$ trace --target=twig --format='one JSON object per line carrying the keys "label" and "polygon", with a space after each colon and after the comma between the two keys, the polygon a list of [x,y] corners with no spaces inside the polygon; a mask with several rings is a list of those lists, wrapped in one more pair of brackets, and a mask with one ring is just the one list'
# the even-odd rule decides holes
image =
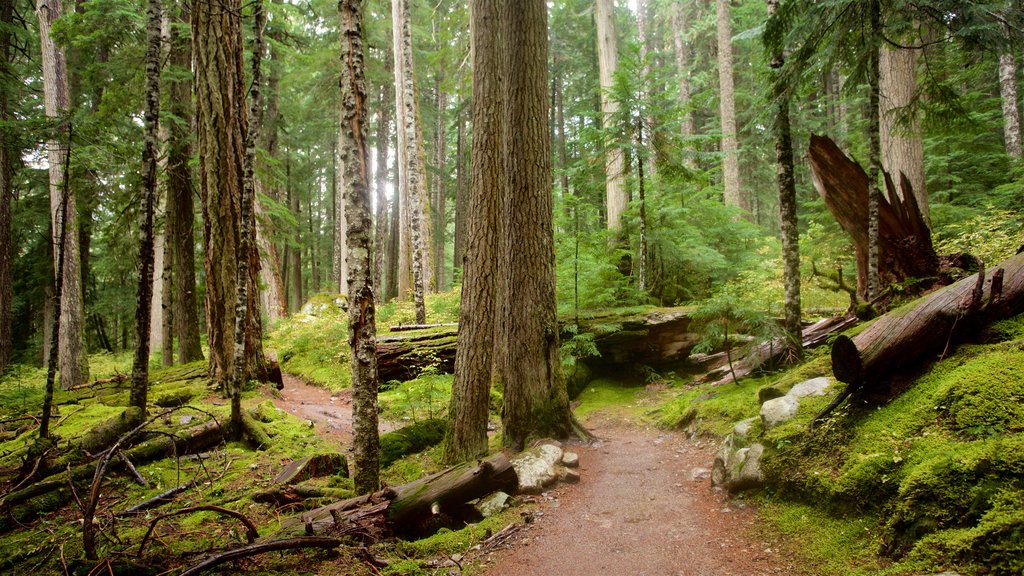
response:
{"label": "twig", "polygon": [[250,545],[226,551],[212,556],[182,572],[178,576],[193,576],[213,567],[229,561],[253,556],[273,551],[309,548],[317,548],[332,549],[341,545],[341,540],[333,538],[321,537],[299,537],[290,539],[273,541]]}
{"label": "twig", "polygon": [[189,489],[198,482],[194,479],[186,483],[179,485],[120,512],[116,513],[115,516],[122,517],[132,515],[154,506],[168,501],[174,496]]}
{"label": "twig", "polygon": [[148,489],[149,484],[121,449],[118,449],[117,454],[118,458],[121,459],[138,484]]}
{"label": "twig", "polygon": [[208,505],[203,505],[185,508],[158,516],[151,521],[150,526],[140,545],[137,556],[141,557],[145,546],[159,521],[171,517],[199,511],[211,511],[230,516],[239,520],[245,525],[247,541],[252,544],[258,536],[258,532],[254,524],[246,517],[241,513],[218,506]]}

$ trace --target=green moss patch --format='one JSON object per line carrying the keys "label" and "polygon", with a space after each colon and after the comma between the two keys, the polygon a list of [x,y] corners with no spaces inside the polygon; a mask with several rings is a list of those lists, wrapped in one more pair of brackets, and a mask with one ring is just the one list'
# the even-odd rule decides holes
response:
{"label": "green moss patch", "polygon": [[425,449],[438,444],[443,440],[447,427],[447,421],[440,419],[431,419],[415,423],[395,431],[383,434],[380,438],[380,467],[385,468],[407,455],[419,452]]}

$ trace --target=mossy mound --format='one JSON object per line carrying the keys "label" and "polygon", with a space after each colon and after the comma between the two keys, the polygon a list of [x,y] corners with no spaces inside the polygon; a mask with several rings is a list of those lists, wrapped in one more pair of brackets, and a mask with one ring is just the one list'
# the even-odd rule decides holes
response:
{"label": "mossy mound", "polygon": [[383,468],[410,454],[416,453],[440,443],[444,438],[447,427],[447,421],[435,418],[418,422],[395,431],[380,435],[380,466]]}

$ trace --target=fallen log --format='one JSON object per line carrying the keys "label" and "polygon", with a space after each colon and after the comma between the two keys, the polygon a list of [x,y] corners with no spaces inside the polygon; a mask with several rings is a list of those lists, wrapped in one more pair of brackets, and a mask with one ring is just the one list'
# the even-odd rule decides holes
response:
{"label": "fallen log", "polygon": [[[901,187],[898,192],[890,175],[885,174],[886,190],[879,202],[879,278],[883,286],[911,278],[925,279],[938,276],[939,262],[933,247],[929,229],[917,204],[908,179],[900,174]],[[833,141],[823,136],[811,135],[808,153],[814,185],[830,212],[851,238],[855,248],[858,274],[857,290],[863,300],[867,295],[868,219],[868,177],[861,166],[846,156]]]}
{"label": "fallen log", "polygon": [[425,324],[393,325],[389,327],[389,331],[394,332],[420,330],[438,328],[458,327],[458,323],[436,323],[432,324]]}
{"label": "fallen log", "polygon": [[[923,362],[944,357],[956,345],[990,322],[1024,313],[1024,254],[1019,254],[1006,260],[987,273],[982,269],[978,274],[944,287],[879,318],[862,332],[852,338],[841,336],[834,342],[831,353],[833,373],[838,380],[848,385],[843,397],[855,391],[884,391],[886,383],[893,374],[919,366]],[[815,423],[832,411],[827,409],[815,419]]]}

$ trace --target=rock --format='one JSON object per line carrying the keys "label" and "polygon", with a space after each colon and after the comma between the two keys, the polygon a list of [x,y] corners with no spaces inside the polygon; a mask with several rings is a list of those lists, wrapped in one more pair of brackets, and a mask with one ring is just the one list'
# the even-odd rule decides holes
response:
{"label": "rock", "polygon": [[757,417],[752,417],[738,422],[734,425],[733,434],[738,437],[746,437],[749,433],[751,427],[755,421]]}
{"label": "rock", "polygon": [[562,465],[568,468],[574,468],[578,467],[579,463],[579,458],[577,453],[571,452],[565,452],[562,457],[561,461]]}
{"label": "rock", "polygon": [[788,392],[788,395],[798,398],[810,396],[821,396],[825,394],[827,390],[831,387],[832,383],[831,379],[827,377],[819,377],[810,379],[797,384]]}
{"label": "rock", "polygon": [[766,386],[758,389],[758,399],[760,404],[763,404],[768,401],[785,395],[785,393],[778,389],[772,386]]}
{"label": "rock", "polygon": [[337,474],[348,478],[347,458],[343,455],[338,453],[325,453],[305,457],[290,463],[274,480],[274,484],[292,484],[313,478],[333,475]]}
{"label": "rock", "polygon": [[764,446],[756,443],[748,447],[741,447],[737,438],[730,434],[724,440],[715,459],[711,475],[713,485],[723,487],[731,492],[735,492],[760,487],[763,483],[763,476],[761,470],[761,459],[764,453]]}
{"label": "rock", "polygon": [[559,480],[564,483],[575,484],[579,482],[581,478],[580,474],[577,470],[563,467],[559,467]]}
{"label": "rock", "polygon": [[708,469],[699,467],[691,469],[690,476],[690,481],[701,481],[705,480],[709,478],[711,473]]}
{"label": "rock", "polygon": [[765,430],[770,429],[790,419],[797,414],[799,404],[799,400],[793,396],[788,395],[765,402],[761,407],[760,414]]}
{"label": "rock", "polygon": [[481,499],[475,506],[478,512],[485,518],[492,516],[508,508],[512,503],[512,497],[508,494],[499,490]]}
{"label": "rock", "polygon": [[518,454],[511,459],[511,463],[517,474],[519,481],[519,492],[527,494],[539,494],[546,488],[555,483],[558,478],[558,473],[554,466],[562,460],[563,452],[561,448],[552,444],[543,444]]}

